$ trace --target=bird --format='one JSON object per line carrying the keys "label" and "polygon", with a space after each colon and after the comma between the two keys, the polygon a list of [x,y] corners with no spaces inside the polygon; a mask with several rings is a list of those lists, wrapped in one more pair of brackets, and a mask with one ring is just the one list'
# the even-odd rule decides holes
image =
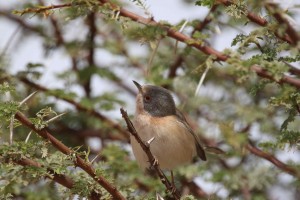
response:
{"label": "bird", "polygon": [[[191,162],[193,158],[197,155],[201,160],[206,161],[206,155],[204,149],[201,145],[199,139],[190,126],[182,113],[177,109],[173,98],[169,90],[159,86],[151,85],[141,85],[137,82],[133,81],[138,90],[136,98],[136,108],[133,121],[133,124],[140,138],[144,141],[151,141],[150,146],[150,150],[162,170],[169,170],[171,171],[179,166],[187,164]],[[133,153],[140,168],[144,170],[148,169],[151,167],[147,156],[134,136],[130,135],[130,140],[132,147]]]}

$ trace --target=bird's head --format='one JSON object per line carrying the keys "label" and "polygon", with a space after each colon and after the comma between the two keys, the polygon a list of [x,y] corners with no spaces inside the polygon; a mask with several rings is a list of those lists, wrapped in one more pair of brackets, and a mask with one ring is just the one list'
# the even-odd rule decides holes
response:
{"label": "bird's head", "polygon": [[175,103],[172,96],[168,90],[158,86],[149,85],[145,85],[141,86],[140,84],[135,81],[133,81],[136,86],[137,87],[139,92],[138,92],[136,100],[137,112],[138,113],[146,112],[152,116],[159,117],[163,117],[172,115],[176,115],[176,110]]}

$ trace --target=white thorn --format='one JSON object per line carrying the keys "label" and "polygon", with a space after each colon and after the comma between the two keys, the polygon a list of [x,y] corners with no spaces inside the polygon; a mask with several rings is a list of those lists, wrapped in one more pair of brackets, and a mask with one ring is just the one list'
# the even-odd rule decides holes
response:
{"label": "white thorn", "polygon": [[164,200],[164,199],[160,194],[156,192],[156,200]]}
{"label": "white thorn", "polygon": [[181,27],[179,31],[180,32],[182,32],[186,25],[187,25],[188,21],[189,20],[186,20]]}
{"label": "white thorn", "polygon": [[48,120],[47,123],[49,123],[64,115],[65,114],[67,113],[62,113]]}
{"label": "white thorn", "polygon": [[156,137],[153,137],[147,141],[147,144],[150,145],[153,141],[155,138]]}
{"label": "white thorn", "polygon": [[13,133],[14,135],[13,130],[14,126],[13,128],[14,119],[14,115],[11,116],[10,127],[10,133],[9,144],[12,145],[13,143]]}
{"label": "white thorn", "polygon": [[219,25],[217,24],[214,28],[216,33],[219,34],[221,34],[221,31]]}
{"label": "white thorn", "polygon": [[115,18],[117,21],[118,19],[120,14],[120,10],[116,13]]}
{"label": "white thorn", "polygon": [[98,154],[89,162],[92,163],[98,158],[100,154]]}
{"label": "white thorn", "polygon": [[195,96],[197,96],[199,92],[205,78],[206,74],[207,74],[210,67],[208,66],[207,66],[204,72],[201,77],[195,92]]}
{"label": "white thorn", "polygon": [[21,102],[19,104],[19,108],[21,106],[33,96],[38,92],[36,91],[32,93],[28,96]]}
{"label": "white thorn", "polygon": [[30,131],[25,140],[25,143],[27,143],[29,139],[32,132],[33,131]]}

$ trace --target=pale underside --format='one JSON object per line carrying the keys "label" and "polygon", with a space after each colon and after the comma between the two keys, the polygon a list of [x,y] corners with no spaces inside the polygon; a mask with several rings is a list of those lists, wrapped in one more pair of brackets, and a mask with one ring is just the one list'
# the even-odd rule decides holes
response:
{"label": "pale underside", "polygon": [[[154,137],[155,139],[151,142],[150,147],[151,152],[158,161],[161,169],[171,170],[178,166],[191,162],[192,158],[196,155],[196,151],[195,140],[193,136],[178,119],[174,116],[158,117],[154,118],[146,113],[136,115],[134,121],[134,125],[139,135],[143,141],[147,141]],[[143,169],[150,167],[149,161],[147,156],[133,136],[130,137],[134,155],[139,165]]]}

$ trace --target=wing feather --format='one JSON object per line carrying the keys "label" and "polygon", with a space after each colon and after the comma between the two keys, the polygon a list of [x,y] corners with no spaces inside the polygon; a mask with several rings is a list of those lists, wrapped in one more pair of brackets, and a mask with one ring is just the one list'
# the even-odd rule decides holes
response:
{"label": "wing feather", "polygon": [[198,136],[194,133],[184,116],[177,108],[176,110],[176,116],[180,122],[182,122],[189,131],[193,136],[195,140],[196,149],[197,151],[197,155],[204,161],[208,160],[206,159],[206,155],[204,150],[200,143]]}

